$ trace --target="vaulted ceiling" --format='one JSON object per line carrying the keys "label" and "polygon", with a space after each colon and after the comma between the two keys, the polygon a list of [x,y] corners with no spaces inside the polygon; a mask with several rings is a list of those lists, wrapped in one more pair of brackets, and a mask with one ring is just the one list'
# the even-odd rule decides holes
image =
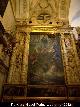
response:
{"label": "vaulted ceiling", "polygon": [[19,22],[19,24],[34,25],[48,25],[61,26],[66,24],[67,26],[68,22],[68,18],[69,20],[69,24],[74,27],[76,26],[80,26],[80,8],[79,3],[80,5],[80,0],[0,0],[0,13],[1,17],[0,18],[0,22],[2,19],[2,23],[4,27],[6,30],[10,30],[14,29],[15,23],[15,18],[17,23]]}

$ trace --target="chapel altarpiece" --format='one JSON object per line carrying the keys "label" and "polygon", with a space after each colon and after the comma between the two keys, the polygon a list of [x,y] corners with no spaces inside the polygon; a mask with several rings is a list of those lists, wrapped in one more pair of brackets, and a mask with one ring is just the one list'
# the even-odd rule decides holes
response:
{"label": "chapel altarpiece", "polygon": [[[23,0],[23,11],[25,14],[21,18],[22,11],[20,7],[20,14],[18,14],[18,9],[15,13],[16,21],[16,34],[15,36],[16,40],[16,44],[14,48],[13,49],[12,57],[11,58],[9,72],[7,82],[5,85],[4,90],[4,96],[11,96],[11,92],[12,92],[12,96],[26,96],[26,98],[31,97],[37,97],[51,97],[49,98],[56,97],[61,97],[65,99],[66,99],[67,96],[70,97],[80,96],[80,93],[77,94],[77,91],[80,90],[78,86],[79,84],[80,86],[80,66],[79,59],[76,48],[74,35],[72,31],[74,29],[73,28],[69,26],[68,19],[68,12],[70,0],[60,0],[60,2],[57,1],[59,0],[54,0],[53,5],[51,4],[53,0],[44,0],[44,4],[42,0],[39,1],[35,0],[34,4],[32,0],[30,0],[30,7],[29,5],[29,1]],[[30,12],[26,13],[26,10]],[[75,86],[76,87],[78,88],[76,90]],[[68,89],[68,93],[66,93],[67,91]],[[74,90],[75,92],[76,94],[74,94]],[[36,93],[37,91],[37,94],[33,94]]]}

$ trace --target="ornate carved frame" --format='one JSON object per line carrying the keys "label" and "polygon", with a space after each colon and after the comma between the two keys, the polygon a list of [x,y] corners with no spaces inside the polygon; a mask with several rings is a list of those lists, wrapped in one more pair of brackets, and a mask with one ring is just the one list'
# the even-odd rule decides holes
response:
{"label": "ornate carved frame", "polygon": [[[17,85],[18,86],[24,88],[24,93],[23,92],[24,96],[23,94],[24,98],[26,95],[26,99],[36,99],[38,100],[43,99],[41,100],[46,99],[44,100],[49,99],[54,100],[56,97],[56,100],[60,98],[61,98],[60,100],[66,99],[68,97],[72,97],[73,93],[71,93],[71,91],[73,87],[75,91],[76,90],[76,92],[74,96],[75,98],[78,89],[77,87],[77,90],[75,85],[80,85],[80,81],[78,77],[80,76],[79,68],[80,68],[79,66],[77,53],[75,45],[74,36],[72,33],[72,29],[71,27],[65,28],[60,27],[46,26],[26,26],[28,27],[22,26],[18,26],[17,30],[19,34],[21,32],[22,32],[24,37],[24,34],[26,38],[25,39],[25,45],[23,50],[24,50],[23,60],[22,73],[21,71],[22,79],[23,80],[21,85],[16,82],[15,84],[13,80],[11,80],[13,77],[13,75],[10,75],[8,79],[8,86],[5,85],[5,87],[10,87],[8,88],[12,90],[12,91],[14,91],[13,88],[11,89],[11,87],[14,87]],[[28,59],[29,49],[30,33],[32,32],[45,32],[53,34],[55,33],[59,33],[61,34],[61,38],[60,39],[62,56],[64,68],[65,78],[65,85],[63,86],[54,86],[53,89],[53,93],[55,89],[58,91],[58,96],[48,97],[28,97],[27,95],[28,87],[26,79],[27,80],[28,63]],[[60,96],[59,91],[61,94],[63,89],[64,91],[64,96]],[[8,96],[7,92],[4,96],[5,100],[6,98],[5,96]],[[25,84],[25,89],[23,86],[23,84]],[[67,96],[67,91],[69,92]],[[50,86],[46,86],[46,88],[48,87]]]}
{"label": "ornate carved frame", "polygon": [[[61,45],[61,49],[63,62],[65,74],[65,84],[80,84],[79,82],[80,80],[78,78],[79,73],[80,75],[79,70],[79,63],[78,63],[79,61],[77,53],[74,39],[74,34],[73,36],[72,30],[73,28],[72,27],[68,27],[54,26],[32,26],[28,25],[30,26],[18,26],[17,28],[18,32],[25,32],[27,36],[26,39],[27,37],[27,43],[29,43],[30,37],[30,32],[45,32],[53,34],[60,33],[61,35],[61,39],[60,41]],[[26,44],[26,48],[28,47],[29,49],[29,44]],[[72,58],[71,60],[69,59]]]}

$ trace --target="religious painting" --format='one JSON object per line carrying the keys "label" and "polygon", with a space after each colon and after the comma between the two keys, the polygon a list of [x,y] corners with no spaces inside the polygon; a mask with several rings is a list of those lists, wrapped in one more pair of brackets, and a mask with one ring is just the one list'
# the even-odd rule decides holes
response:
{"label": "religious painting", "polygon": [[31,85],[45,85],[43,84],[48,85],[61,85],[65,83],[64,74],[63,64],[62,59],[61,51],[60,42],[60,34],[56,34],[56,35],[44,33],[40,33],[34,32],[36,33],[31,33],[30,36],[29,51],[28,66],[28,84]]}

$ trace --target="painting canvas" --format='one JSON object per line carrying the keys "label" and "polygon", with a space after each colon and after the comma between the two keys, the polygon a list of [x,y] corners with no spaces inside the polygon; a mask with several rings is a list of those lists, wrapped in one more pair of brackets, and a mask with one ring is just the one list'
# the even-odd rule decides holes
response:
{"label": "painting canvas", "polygon": [[63,64],[62,59],[61,51],[60,42],[60,35],[54,36],[56,35],[43,33],[42,34],[38,33],[31,33],[30,36],[29,52],[28,65],[28,84],[31,85],[41,85],[45,84],[54,85],[61,85],[65,83],[64,74]]}

